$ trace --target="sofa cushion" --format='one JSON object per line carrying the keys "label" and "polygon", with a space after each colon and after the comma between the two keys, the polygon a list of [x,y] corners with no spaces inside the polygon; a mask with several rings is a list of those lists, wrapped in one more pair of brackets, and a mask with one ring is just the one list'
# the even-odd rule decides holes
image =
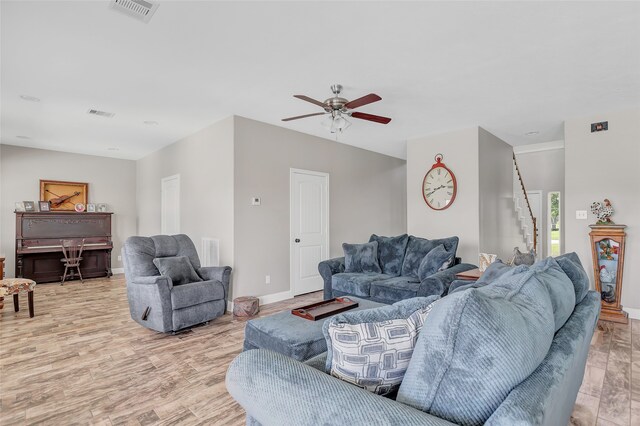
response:
{"label": "sofa cushion", "polygon": [[350,273],[383,273],[378,262],[378,243],[375,241],[370,243],[360,244],[353,244],[343,243],[342,245],[345,257],[345,272]]}
{"label": "sofa cushion", "polygon": [[554,335],[553,307],[546,287],[537,276],[544,271],[536,269],[523,270],[519,268],[513,268],[489,286],[452,294],[440,300],[429,315],[418,339],[414,353],[397,396],[398,401],[457,424],[468,425],[482,425],[512,390],[538,367],[548,352]]}
{"label": "sofa cushion", "polygon": [[442,244],[447,251],[453,254],[454,259],[456,254],[459,238],[455,237],[446,238],[442,239],[430,240],[413,236],[410,235],[403,263],[401,275],[418,277],[418,270],[421,262],[428,253],[437,246]]}
{"label": "sofa cushion", "polygon": [[401,276],[372,282],[370,289],[370,295],[373,299],[392,303],[417,296],[417,293],[420,286],[418,278]]}
{"label": "sofa cushion", "polygon": [[572,282],[575,290],[575,301],[576,305],[582,301],[588,292],[590,287],[590,282],[587,273],[582,265],[578,256],[575,252],[572,252],[556,257],[556,260],[560,266]]}
{"label": "sofa cushion", "polygon": [[332,276],[332,289],[337,290],[344,293],[362,297],[370,297],[370,288],[372,283],[381,280],[393,278],[385,274],[363,273],[348,273],[339,273]]}
{"label": "sofa cushion", "polygon": [[176,235],[158,235],[150,237],[153,241],[155,246],[155,257],[163,257],[184,256],[188,258],[195,269],[199,269],[201,266],[195,246],[190,238],[184,234],[178,234]]}
{"label": "sofa cushion", "polygon": [[376,241],[378,244],[378,261],[383,273],[392,276],[399,276],[401,271],[409,236],[405,234],[399,236],[391,237],[379,236],[375,234],[372,234],[368,242]]}
{"label": "sofa cushion", "polygon": [[442,244],[429,251],[420,264],[418,270],[418,277],[421,281],[435,273],[446,269],[452,265],[454,260],[454,255],[446,250]]}
{"label": "sofa cushion", "polygon": [[478,280],[474,281],[465,281],[459,280],[452,282],[449,288],[448,295],[459,291],[463,291],[469,288],[479,288],[488,285],[495,281],[504,274],[518,268],[517,271],[521,272],[525,271],[529,268],[526,265],[513,267],[503,263],[499,258],[496,261],[489,265],[489,266]]}
{"label": "sofa cushion", "polygon": [[173,309],[180,309],[200,304],[201,303],[224,299],[224,289],[222,285],[219,281],[201,281],[199,282],[195,282],[174,286],[171,292],[171,301]]}
{"label": "sofa cushion", "polygon": [[397,390],[411,357],[417,336],[437,297],[433,296],[428,298],[415,298],[399,302],[393,305],[366,310],[339,314],[325,322],[323,329],[327,344],[326,372],[334,376],[381,395],[387,395]]}
{"label": "sofa cushion", "polygon": [[198,282],[203,281],[196,272],[189,259],[184,256],[176,256],[174,257],[165,257],[155,258],[153,262],[160,272],[161,275],[171,278],[173,285],[179,285],[187,283]]}
{"label": "sofa cushion", "polygon": [[555,331],[559,330],[565,323],[573,311],[575,306],[575,290],[572,282],[554,258],[549,257],[532,265],[530,268],[538,271],[537,277],[546,286],[552,303],[555,326]]}

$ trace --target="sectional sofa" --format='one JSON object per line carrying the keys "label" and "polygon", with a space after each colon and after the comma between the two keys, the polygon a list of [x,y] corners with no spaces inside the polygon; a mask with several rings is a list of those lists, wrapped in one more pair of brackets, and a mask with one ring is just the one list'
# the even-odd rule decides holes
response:
{"label": "sectional sofa", "polygon": [[[567,425],[583,378],[591,339],[600,313],[600,294],[589,290],[589,280],[576,255],[557,258],[549,258],[530,266],[511,268],[488,285],[462,290],[437,300],[425,320],[398,392],[392,397],[381,396],[327,374],[327,352],[303,363],[269,350],[259,349],[242,352],[230,365],[226,379],[227,389],[246,411],[248,425],[306,425],[329,424],[358,425],[362,424],[451,426],[455,424],[500,426],[523,425]],[[383,307],[344,315],[358,316],[366,312],[369,319],[375,321],[375,311]],[[397,302],[394,306],[417,300]],[[437,299],[433,296],[425,302]]]}
{"label": "sectional sofa", "polygon": [[[368,242],[377,242],[377,255],[381,273],[345,272],[345,257],[334,258],[321,262],[318,268],[324,282],[324,300],[342,296],[353,296],[378,302],[388,304],[414,297],[424,297],[434,295],[441,296],[447,293],[449,284],[454,280],[457,273],[476,268],[475,265],[463,263],[456,256],[459,241],[458,237],[430,240],[405,234],[393,237],[378,236],[373,233]],[[435,273],[420,277],[420,267],[425,256],[441,245],[449,253],[452,266],[439,272],[435,266]]]}

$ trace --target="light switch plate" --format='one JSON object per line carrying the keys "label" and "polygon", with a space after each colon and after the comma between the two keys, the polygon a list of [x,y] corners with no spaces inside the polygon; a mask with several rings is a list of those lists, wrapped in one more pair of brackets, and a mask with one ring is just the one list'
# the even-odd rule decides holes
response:
{"label": "light switch plate", "polygon": [[585,210],[577,210],[576,213],[576,219],[582,220],[586,220],[587,218],[587,211]]}
{"label": "light switch plate", "polygon": [[260,197],[252,197],[251,200],[251,205],[257,206],[261,205],[261,201]]}

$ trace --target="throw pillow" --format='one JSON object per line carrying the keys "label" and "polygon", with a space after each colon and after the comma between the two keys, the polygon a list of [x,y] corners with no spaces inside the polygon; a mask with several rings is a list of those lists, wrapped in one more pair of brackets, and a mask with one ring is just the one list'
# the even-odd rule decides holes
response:
{"label": "throw pillow", "polygon": [[385,237],[372,234],[370,238],[369,242],[378,241],[378,260],[383,273],[392,276],[399,276],[401,271],[409,236],[405,234],[393,237]]}
{"label": "throw pillow", "polygon": [[416,340],[426,318],[438,297],[433,296],[425,298],[414,298],[401,301],[389,306],[339,314],[324,323],[323,330],[327,343],[327,353],[326,370],[329,374],[380,395],[393,394],[399,387],[412,355]]}
{"label": "throw pillow", "polygon": [[379,265],[377,252],[378,250],[378,243],[374,241],[369,243],[361,244],[351,244],[343,243],[342,245],[345,257],[345,273],[381,273],[382,271]]}
{"label": "throw pillow", "polygon": [[535,250],[531,250],[527,253],[522,253],[518,247],[514,247],[513,256],[510,262],[509,262],[511,266],[527,265],[529,266],[535,264]]}
{"label": "throw pillow", "polygon": [[410,235],[407,247],[401,273],[402,276],[409,276],[418,277],[418,272],[420,264],[426,255],[433,249],[439,245],[442,244],[446,250],[455,256],[459,240],[458,237],[453,237],[433,240],[429,240],[413,236]]}
{"label": "throw pillow", "polygon": [[152,261],[158,269],[161,275],[169,277],[172,281],[173,285],[179,285],[194,282],[198,282],[203,281],[197,274],[190,261],[186,256],[178,256],[174,257],[166,257],[156,258]]}
{"label": "throw pillow", "polygon": [[453,262],[454,258],[453,254],[447,251],[442,244],[428,252],[427,254],[420,263],[418,271],[418,277],[421,281],[433,274],[444,270],[450,267]]}
{"label": "throw pillow", "polygon": [[397,401],[457,424],[466,425],[483,425],[512,390],[536,370],[549,351],[554,335],[554,321],[551,301],[546,287],[536,277],[537,271],[531,269],[517,273],[518,268],[514,268],[490,285],[448,295],[435,304],[427,319],[418,339],[411,361],[397,395]]}

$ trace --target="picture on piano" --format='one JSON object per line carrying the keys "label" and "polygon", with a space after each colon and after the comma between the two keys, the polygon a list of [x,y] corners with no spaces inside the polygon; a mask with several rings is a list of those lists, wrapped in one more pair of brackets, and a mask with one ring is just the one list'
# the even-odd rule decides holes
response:
{"label": "picture on piano", "polygon": [[52,211],[74,211],[76,204],[81,204],[86,205],[88,198],[88,183],[78,182],[55,181],[45,180],[40,180],[40,200],[48,202]]}

